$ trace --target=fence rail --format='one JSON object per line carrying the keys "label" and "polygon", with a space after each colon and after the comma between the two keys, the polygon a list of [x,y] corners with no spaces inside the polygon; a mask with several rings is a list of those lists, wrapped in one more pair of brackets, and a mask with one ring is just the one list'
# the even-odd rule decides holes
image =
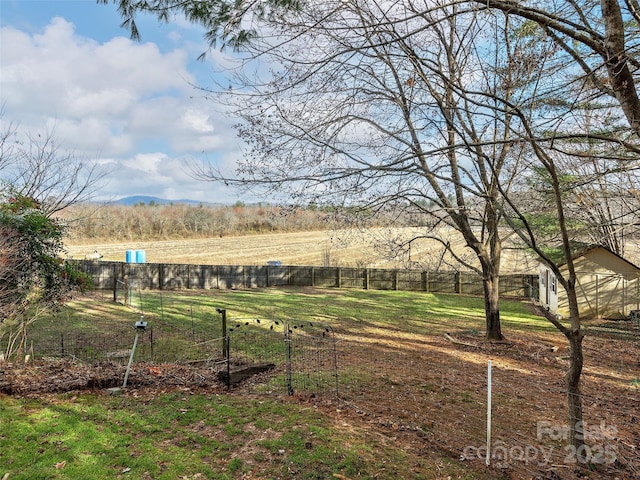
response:
{"label": "fence rail", "polygon": [[[111,262],[81,260],[77,262],[80,269],[93,277],[97,289],[113,289],[115,296],[119,281],[134,289],[220,289],[253,288],[281,286],[356,288],[376,290],[396,290],[467,294],[483,294],[482,278],[475,273],[455,272],[435,272],[415,270],[300,266],[246,266],[139,263]],[[529,274],[500,275],[500,292],[501,296],[538,298],[538,276]]]}

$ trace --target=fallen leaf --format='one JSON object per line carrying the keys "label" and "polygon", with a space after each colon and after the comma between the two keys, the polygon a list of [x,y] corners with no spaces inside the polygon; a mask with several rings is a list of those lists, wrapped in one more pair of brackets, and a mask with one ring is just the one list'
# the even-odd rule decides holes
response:
{"label": "fallen leaf", "polygon": [[56,469],[61,469],[65,468],[66,464],[66,461],[61,461],[63,462],[59,462],[54,465]]}

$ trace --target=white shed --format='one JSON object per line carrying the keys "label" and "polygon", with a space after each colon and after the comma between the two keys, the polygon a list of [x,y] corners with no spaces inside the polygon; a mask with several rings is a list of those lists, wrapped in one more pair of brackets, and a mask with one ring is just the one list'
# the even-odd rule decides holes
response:
{"label": "white shed", "polygon": [[[576,290],[581,318],[624,318],[630,315],[631,310],[640,310],[640,268],[603,246],[589,246],[573,256],[577,280]],[[539,282],[540,292],[540,302],[549,312],[557,314],[563,317],[568,317],[569,309],[566,294],[553,273],[548,267],[541,265],[540,270]],[[566,265],[560,265],[561,271],[566,269]]]}

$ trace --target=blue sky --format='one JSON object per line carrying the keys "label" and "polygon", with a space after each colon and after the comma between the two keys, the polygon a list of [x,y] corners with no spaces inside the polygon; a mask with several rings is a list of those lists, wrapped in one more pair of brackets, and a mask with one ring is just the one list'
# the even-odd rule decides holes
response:
{"label": "blue sky", "polygon": [[204,63],[196,60],[207,48],[201,29],[179,18],[168,24],[161,24],[153,17],[139,18],[138,25],[142,38],[140,42],[130,41],[128,32],[120,27],[121,21],[114,4],[99,5],[93,0],[0,0],[0,103],[4,112],[0,121],[4,129],[9,121],[18,124],[20,135],[53,134],[57,144],[80,158],[97,163],[110,172],[99,193],[99,199],[113,199],[130,195],[151,195],[174,200],[184,198],[213,202],[236,202],[238,194],[224,186],[195,180],[188,175],[184,161],[205,159],[230,172],[241,152],[232,124],[235,120],[225,113],[224,107],[209,99],[193,86],[214,87],[213,81],[221,78],[218,72],[230,64],[231,58],[218,51],[211,51]]}

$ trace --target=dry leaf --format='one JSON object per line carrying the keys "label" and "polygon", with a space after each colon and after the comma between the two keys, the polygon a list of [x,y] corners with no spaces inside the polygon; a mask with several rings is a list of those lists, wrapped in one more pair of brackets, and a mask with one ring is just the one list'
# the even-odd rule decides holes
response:
{"label": "dry leaf", "polygon": [[62,461],[62,462],[57,463],[54,465],[56,469],[61,469],[65,468],[66,464],[66,461]]}

